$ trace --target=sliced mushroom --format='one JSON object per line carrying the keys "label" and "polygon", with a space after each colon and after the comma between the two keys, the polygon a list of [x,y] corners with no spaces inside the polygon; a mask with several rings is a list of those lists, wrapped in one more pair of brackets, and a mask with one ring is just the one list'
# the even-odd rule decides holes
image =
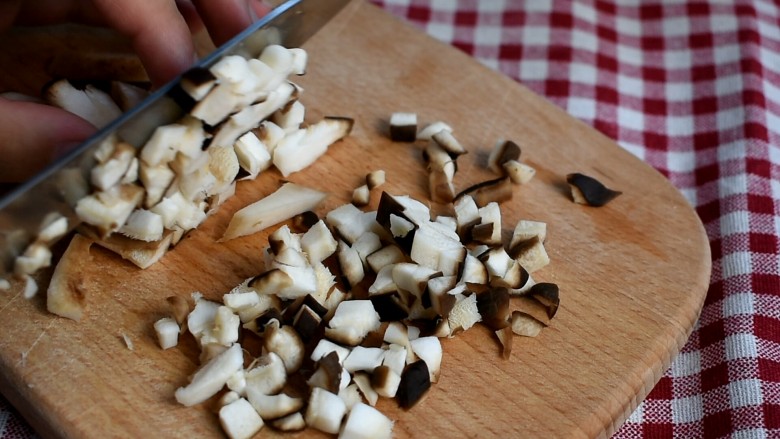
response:
{"label": "sliced mushroom", "polygon": [[384,350],[380,348],[375,348],[359,346],[355,346],[344,361],[344,369],[351,373],[359,371],[365,371],[370,372],[381,365],[384,357]]}
{"label": "sliced mushroom", "polygon": [[401,381],[396,396],[399,406],[403,409],[407,410],[415,405],[427,392],[431,388],[430,374],[426,362],[422,360],[418,360],[407,367],[404,371],[401,377]]}
{"label": "sliced mushroom", "polygon": [[272,352],[277,354],[282,360],[288,374],[292,373],[298,370],[303,363],[304,355],[304,346],[300,337],[292,326],[285,325],[281,326],[278,321],[273,320],[265,328],[263,340],[263,347],[266,352]]}
{"label": "sliced mushroom", "polygon": [[240,344],[235,344],[212,359],[198,370],[193,376],[191,381],[188,385],[178,388],[175,393],[176,400],[180,403],[186,406],[190,406],[198,404],[215,395],[225,384],[230,377],[243,366],[243,353]]}
{"label": "sliced mushroom", "polygon": [[327,117],[318,122],[309,126],[298,136],[294,140],[287,142],[283,140],[273,151],[273,163],[285,177],[309,166],[327,151],[330,145],[342,139],[349,134],[354,123],[354,119],[339,117]]}
{"label": "sliced mushroom", "polygon": [[287,382],[287,372],[283,360],[275,352],[269,352],[258,358],[250,368],[245,373],[246,389],[252,388],[256,392],[264,394],[274,394],[280,392]]}
{"label": "sliced mushroom", "polygon": [[509,160],[503,163],[502,167],[504,171],[513,183],[522,185],[527,183],[536,175],[536,170],[529,165],[513,160]]}
{"label": "sliced mushroom", "polygon": [[271,421],[270,424],[275,429],[285,432],[291,432],[300,431],[306,428],[306,423],[303,416],[300,412],[296,412],[281,418]]}
{"label": "sliced mushroom", "polygon": [[385,182],[385,171],[380,169],[373,171],[366,175],[365,182],[369,190],[372,190],[384,184]]}
{"label": "sliced mushroom", "polygon": [[225,241],[257,232],[283,221],[303,212],[311,210],[321,202],[328,194],[289,182],[284,184],[275,192],[250,205],[245,207],[234,214],[221,240]]}
{"label": "sliced mushroom", "polygon": [[122,114],[122,110],[117,105],[109,94],[90,84],[81,89],[77,88],[67,80],[62,79],[50,84],[44,92],[45,100],[51,104],[75,114],[86,120],[96,127],[101,128],[107,125]]}
{"label": "sliced mushroom", "polygon": [[267,420],[277,419],[291,414],[298,411],[303,408],[304,399],[292,397],[284,393],[280,393],[272,395],[268,395],[257,391],[251,387],[247,389],[247,398],[252,407],[255,409],[262,419]]}
{"label": "sliced mushroom", "polygon": [[56,266],[52,275],[47,291],[47,299],[46,303],[47,309],[51,313],[77,321],[81,319],[85,306],[85,293],[86,289],[84,285],[86,281],[84,271],[90,265],[89,251],[92,241],[76,233],[71,240],[60,261]]}
{"label": "sliced mushroom", "polygon": [[417,136],[416,135],[417,140],[431,140],[433,135],[438,133],[444,130],[452,132],[453,130],[449,125],[442,121],[437,121],[427,125],[418,131]]}
{"label": "sliced mushroom", "polygon": [[477,300],[477,308],[484,324],[495,331],[499,330],[509,325],[510,312],[509,303],[510,296],[509,291],[505,288],[491,288],[486,291],[476,294]]}
{"label": "sliced mushroom", "polygon": [[431,336],[421,337],[410,341],[411,348],[416,355],[426,363],[430,376],[430,382],[434,383],[438,381],[440,373],[442,357],[443,353],[441,343],[438,337]]}
{"label": "sliced mushroom", "polygon": [[502,177],[495,179],[486,181],[475,184],[460,192],[455,198],[455,202],[464,195],[470,195],[474,200],[477,205],[481,207],[486,205],[491,202],[501,203],[509,200],[513,197],[513,192],[510,180],[506,177]]}
{"label": "sliced mushroom", "polygon": [[511,140],[500,140],[497,141],[488,158],[488,168],[497,174],[503,174],[503,166],[506,162],[513,161],[518,162],[521,154],[521,147]]}
{"label": "sliced mushroom", "polygon": [[530,314],[520,311],[513,311],[511,317],[511,329],[513,333],[522,336],[533,337],[537,336],[546,325],[542,322],[534,317]]}
{"label": "sliced mushroom", "polygon": [[352,194],[351,202],[356,206],[360,207],[368,205],[370,201],[370,192],[369,188],[367,184],[364,184],[356,188],[355,188]]}

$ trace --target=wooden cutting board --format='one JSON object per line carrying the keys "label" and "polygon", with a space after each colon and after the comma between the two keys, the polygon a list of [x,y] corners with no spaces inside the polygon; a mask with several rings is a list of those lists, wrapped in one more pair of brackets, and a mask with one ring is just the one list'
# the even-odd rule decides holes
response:
{"label": "wooden cutting board", "polygon": [[[427,199],[420,145],[391,143],[387,136],[387,120],[394,111],[415,111],[422,122],[446,120],[470,152],[460,160],[456,183],[459,189],[494,176],[484,169],[488,152],[498,138],[515,140],[523,147],[523,160],[538,170],[530,184],[514,187],[514,198],[503,205],[505,235],[519,219],[534,219],[548,223],[547,247],[552,263],[533,277],[560,285],[561,307],[551,326],[535,338],[516,338],[511,359],[501,359],[499,344],[490,332],[479,327],[443,341],[444,355],[441,377],[422,402],[406,413],[385,399],[377,406],[395,421],[394,437],[604,437],[615,431],[656,383],[685,342],[699,314],[708,285],[710,270],[709,244],[696,213],[668,181],[607,138],[511,80],[484,67],[466,55],[427,36],[365,2],[355,1],[305,45],[311,58],[307,75],[300,79],[309,121],[327,115],[355,117],[353,134],[307,170],[290,176],[292,181],[331,192],[319,214],[345,202],[367,172],[383,168],[387,174],[386,191]],[[86,317],[79,323],[47,314],[43,295],[25,301],[17,288],[0,293],[0,383],[3,392],[43,436],[77,438],[128,437],[220,437],[222,433],[211,405],[186,408],[175,403],[173,393],[198,366],[194,341],[184,338],[176,349],[160,351],[151,324],[168,313],[165,297],[198,291],[215,300],[241,280],[260,271],[266,232],[221,244],[216,243],[233,212],[277,188],[281,175],[271,170],[253,182],[240,184],[237,195],[156,265],[143,272],[101,249],[92,249],[90,266],[83,274],[88,307]],[[570,172],[585,172],[624,194],[601,209],[572,203],[564,178]],[[321,437],[309,431],[289,437]],[[128,349],[122,336],[130,338],[135,348]]]}

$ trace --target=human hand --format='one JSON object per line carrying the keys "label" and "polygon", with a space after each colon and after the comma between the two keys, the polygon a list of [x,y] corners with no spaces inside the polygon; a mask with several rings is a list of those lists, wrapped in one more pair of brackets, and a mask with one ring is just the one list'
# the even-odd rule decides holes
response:
{"label": "human hand", "polygon": [[[153,85],[160,86],[191,66],[196,59],[191,33],[204,26],[216,45],[222,44],[248,26],[256,18],[268,12],[270,8],[258,0],[0,0],[0,32],[14,25],[44,25],[72,22],[112,27],[130,39],[133,47],[142,62]],[[84,140],[95,131],[95,127],[79,117],[60,109],[38,103],[17,101],[0,97],[0,182],[17,182],[28,178],[52,160]]]}

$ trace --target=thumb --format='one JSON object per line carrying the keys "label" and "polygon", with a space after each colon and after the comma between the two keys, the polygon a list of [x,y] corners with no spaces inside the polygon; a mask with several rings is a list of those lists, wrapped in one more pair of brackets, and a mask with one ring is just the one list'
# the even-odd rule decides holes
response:
{"label": "thumb", "polygon": [[95,127],[79,117],[64,110],[38,103],[15,101],[0,97],[0,158],[0,182],[19,182],[29,178],[53,160],[81,142],[95,132]]}

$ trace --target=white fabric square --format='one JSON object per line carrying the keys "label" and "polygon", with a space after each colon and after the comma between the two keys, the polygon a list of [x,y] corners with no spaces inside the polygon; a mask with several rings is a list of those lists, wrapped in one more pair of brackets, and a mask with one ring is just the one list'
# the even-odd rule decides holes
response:
{"label": "white fabric square", "polygon": [[727,236],[735,234],[746,234],[750,231],[749,220],[750,213],[746,211],[740,210],[723,214],[720,219],[721,236]]}
{"label": "white fabric square", "polygon": [[629,64],[637,66],[641,66],[643,58],[643,53],[641,49],[635,47],[622,44],[617,44],[617,58],[619,63]]}
{"label": "white fabric square", "polygon": [[591,51],[596,52],[598,48],[598,40],[596,36],[591,32],[586,32],[579,29],[573,29],[571,33],[571,45],[573,49],[577,49]]}
{"label": "white fabric square", "polygon": [[502,38],[502,30],[497,27],[487,26],[483,26],[475,29],[474,39],[474,43],[478,45],[483,45],[498,46],[501,42]]}
{"label": "white fabric square", "polygon": [[622,16],[618,16],[615,21],[615,26],[618,33],[629,36],[640,36],[642,27],[640,22],[634,19]]}
{"label": "white fabric square", "polygon": [[755,21],[758,26],[758,31],[760,35],[777,40],[780,40],[780,28],[772,23],[767,22],[760,19]]}
{"label": "white fabric square", "polygon": [[766,429],[755,428],[753,429],[741,430],[733,432],[730,437],[732,439],[764,439],[768,438]]}
{"label": "white fabric square", "polygon": [[[780,134],[780,116],[779,116],[768,111],[765,113],[766,117],[766,124],[770,131]],[[780,147],[776,145],[769,145],[769,158],[771,162],[776,164],[780,164]]]}
{"label": "white fabric square", "polygon": [[640,78],[634,77],[621,74],[617,74],[617,88],[619,93],[623,95],[629,95],[633,96],[642,97],[644,93],[644,81]]}
{"label": "white fabric square", "polygon": [[702,395],[695,395],[690,397],[680,398],[676,398],[671,401],[672,409],[672,417],[675,424],[691,423],[699,421],[703,418]]}
{"label": "white fabric square", "polygon": [[735,32],[738,28],[738,22],[735,14],[714,14],[710,16],[711,29],[719,33]]}
{"label": "white fabric square", "polygon": [[717,158],[719,162],[723,162],[731,160],[743,160],[747,153],[745,140],[740,139],[733,142],[720,145],[717,149]]}
{"label": "white fabric square", "polygon": [[617,107],[617,121],[621,128],[627,128],[639,131],[644,130],[644,113],[625,107]]}
{"label": "white fabric square", "polygon": [[644,414],[644,401],[638,405],[638,406],[629,417],[625,422],[630,423],[638,424],[643,422]]}
{"label": "white fabric square", "polygon": [[693,87],[691,83],[686,82],[682,83],[678,82],[669,82],[664,84],[665,90],[665,97],[668,102],[691,102],[693,95]]}
{"label": "white fabric square", "polygon": [[752,271],[752,266],[748,252],[738,252],[723,256],[721,261],[722,273],[723,278],[740,275],[749,275]]}
{"label": "white fabric square", "polygon": [[680,136],[691,136],[694,132],[694,118],[692,115],[672,116],[671,115],[666,117],[665,121],[667,134],[671,137]]}
{"label": "white fabric square", "polygon": [[572,14],[579,19],[586,21],[590,23],[595,23],[597,19],[597,14],[593,7],[589,5],[584,4],[584,2],[573,2]]}
{"label": "white fabric square", "polygon": [[430,7],[432,11],[438,11],[453,12],[457,10],[457,2],[453,2],[449,0],[431,0]]}
{"label": "white fabric square", "polygon": [[726,358],[732,360],[742,358],[757,358],[758,355],[755,336],[752,334],[737,333],[726,337],[724,342]]}
{"label": "white fabric square", "polygon": [[780,54],[779,54],[764,47],[761,47],[759,50],[760,58],[762,66],[766,67],[776,72],[780,71]]}
{"label": "white fabric square", "polygon": [[747,176],[744,174],[727,177],[721,177],[719,184],[719,194],[721,198],[724,198],[733,195],[747,194]]}
{"label": "white fabric square", "polygon": [[732,408],[756,406],[761,404],[763,400],[761,389],[761,385],[758,379],[748,379],[739,381],[732,382],[728,385]]}
{"label": "white fabric square", "polygon": [[546,79],[548,75],[548,63],[545,61],[525,61],[520,64],[520,78],[525,81],[542,80]]}
{"label": "white fabric square", "polygon": [[590,85],[595,85],[597,82],[598,70],[593,65],[579,62],[572,62],[570,65],[570,69],[569,80],[572,82],[582,83]]}
{"label": "white fabric square", "polygon": [[687,69],[691,67],[693,63],[693,57],[690,49],[678,49],[676,50],[671,49],[663,51],[664,65],[670,69]]}
{"label": "white fabric square", "polygon": [[575,97],[570,97],[567,101],[567,112],[574,117],[585,120],[594,120],[596,113],[596,104],[594,100],[585,98]]}
{"label": "white fabric square", "polygon": [[696,153],[693,151],[668,151],[668,161],[667,165],[669,170],[673,172],[684,173],[688,173],[694,171],[696,168]]}
{"label": "white fabric square", "polygon": [[670,372],[672,377],[683,377],[693,375],[699,373],[701,370],[701,356],[699,351],[694,351],[690,352],[680,352],[671,364]]}
{"label": "white fabric square", "polygon": [[684,197],[688,202],[691,206],[697,206],[698,204],[697,189],[695,188],[681,188],[680,190]]}
{"label": "white fabric square", "polygon": [[725,44],[723,45],[717,45],[711,48],[712,52],[713,60],[716,64],[725,64],[738,61],[743,56],[743,52],[737,44]]}
{"label": "white fabric square", "polygon": [[778,6],[771,0],[757,0],[753,3],[759,13],[768,14],[773,16],[778,14]]}
{"label": "white fabric square", "polygon": [[[489,1],[476,2],[477,9],[481,12],[500,13],[506,10],[507,8],[506,2],[502,0],[493,0]],[[451,2],[454,3],[457,5],[457,2]]]}
{"label": "white fabric square", "polygon": [[644,160],[646,156],[646,149],[644,145],[640,145],[623,141],[619,141],[619,145],[633,155],[641,160]]}
{"label": "white fabric square", "polygon": [[426,25],[426,32],[430,35],[446,43],[450,43],[454,40],[455,27],[447,23],[431,22]]}
{"label": "white fabric square", "polygon": [[666,37],[673,37],[688,36],[690,32],[690,19],[686,16],[678,16],[672,17],[668,16],[660,23],[662,24],[663,34]]}
{"label": "white fabric square", "polygon": [[723,131],[729,130],[744,125],[746,119],[745,116],[745,111],[744,107],[735,107],[733,108],[725,109],[721,110],[716,113],[716,119],[717,129]]}
{"label": "white fabric square", "polygon": [[724,298],[722,302],[722,315],[724,318],[741,315],[751,315],[755,313],[754,302],[754,296],[750,293],[735,293],[737,294],[732,294]]}
{"label": "white fabric square", "polygon": [[550,28],[545,26],[529,26],[531,25],[523,27],[522,32],[522,41],[525,46],[530,46],[535,45],[547,47],[550,41]]}
{"label": "white fabric square", "polygon": [[744,88],[743,77],[739,74],[732,75],[720,76],[715,79],[715,91],[716,95],[723,96],[741,92]]}

